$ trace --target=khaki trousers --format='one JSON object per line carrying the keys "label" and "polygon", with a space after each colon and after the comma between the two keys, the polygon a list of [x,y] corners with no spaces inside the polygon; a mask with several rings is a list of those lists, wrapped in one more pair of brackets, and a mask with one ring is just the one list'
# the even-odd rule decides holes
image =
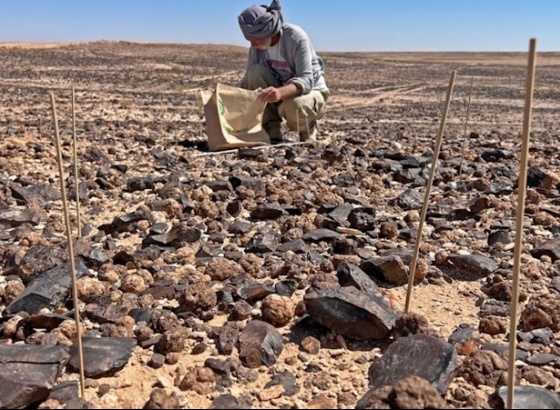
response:
{"label": "khaki trousers", "polygon": [[[318,90],[312,90],[307,94],[302,95],[277,103],[271,104],[267,104],[263,119],[263,127],[268,130],[273,129],[279,129],[283,118],[285,119],[288,127],[291,131],[307,132],[307,130],[311,131],[315,126],[317,120],[323,117],[326,110],[326,95]],[[248,89],[253,90],[260,88],[265,88],[271,86],[278,87],[283,86],[275,74],[269,67],[263,64],[259,64],[251,67],[246,74],[246,84]]]}

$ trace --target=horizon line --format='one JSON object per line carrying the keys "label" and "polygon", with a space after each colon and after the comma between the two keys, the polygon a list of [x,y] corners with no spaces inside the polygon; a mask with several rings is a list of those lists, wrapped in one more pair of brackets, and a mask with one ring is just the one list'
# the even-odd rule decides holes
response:
{"label": "horizon line", "polygon": [[[144,40],[137,40],[115,39],[111,40],[102,38],[95,40],[77,40],[51,41],[47,40],[43,41],[28,41],[24,40],[18,41],[6,41],[0,40],[0,46],[3,47],[26,45],[35,45],[39,46],[56,45],[62,46],[67,45],[79,45],[95,43],[129,43],[141,45],[160,45],[205,46],[228,47],[246,49],[250,48],[247,46],[223,43],[183,42]],[[370,53],[528,53],[528,51],[518,50],[425,50],[336,50],[317,50],[318,53],[351,53],[355,54]],[[537,51],[537,53],[560,53],[560,50],[547,50],[545,51]]]}

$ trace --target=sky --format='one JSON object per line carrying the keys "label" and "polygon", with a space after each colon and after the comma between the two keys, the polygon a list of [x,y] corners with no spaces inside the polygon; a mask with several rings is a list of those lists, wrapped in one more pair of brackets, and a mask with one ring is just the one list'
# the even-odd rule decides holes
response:
{"label": "sky", "polygon": [[[560,1],[552,0],[281,0],[284,21],[301,26],[308,34],[316,51],[527,51],[531,37],[537,39],[537,51],[560,51]],[[239,29],[236,17],[248,6],[265,3],[258,0],[0,0],[0,42],[65,42],[107,40],[115,40],[168,43],[226,44],[248,46]]]}

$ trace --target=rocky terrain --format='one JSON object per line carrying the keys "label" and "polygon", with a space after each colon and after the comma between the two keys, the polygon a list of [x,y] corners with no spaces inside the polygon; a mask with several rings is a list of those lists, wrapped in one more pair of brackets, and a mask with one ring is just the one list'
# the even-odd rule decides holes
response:
{"label": "rocky terrain", "polygon": [[[517,192],[527,65],[527,53],[323,53],[331,95],[327,116],[320,123],[318,144],[210,154],[206,149],[200,91],[221,82],[236,85],[244,70],[247,49],[221,46],[97,42],[80,44],[2,44],[0,53],[0,408],[503,408],[507,376]],[[523,235],[515,395],[519,407],[559,408],[560,366],[560,185],[559,168],[560,53],[538,53]],[[76,289],[83,334],[85,395],[80,398],[75,311],[49,92],[56,97],[77,280]],[[423,231],[417,230],[449,77],[455,69],[457,76]],[[409,313],[403,313],[413,249],[420,233],[421,243]],[[77,162],[73,158],[71,88],[76,90]]]}

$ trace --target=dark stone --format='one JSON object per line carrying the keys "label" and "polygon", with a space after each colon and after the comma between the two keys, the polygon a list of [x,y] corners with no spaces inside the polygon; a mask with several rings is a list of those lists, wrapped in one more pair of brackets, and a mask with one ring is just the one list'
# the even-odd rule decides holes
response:
{"label": "dark stone", "polygon": [[209,409],[248,409],[252,407],[252,402],[249,397],[245,396],[238,398],[230,394],[221,394],[213,400],[212,404]]}
{"label": "dark stone", "polygon": [[[468,207],[472,213],[476,214],[480,214],[486,210],[491,209],[493,205],[491,200],[488,196],[484,195],[480,195],[470,200],[468,204]],[[470,216],[474,218],[474,215]]]}
{"label": "dark stone", "polygon": [[218,244],[222,244],[224,242],[228,235],[226,232],[217,232],[210,234],[208,237],[208,241],[213,242]]}
{"label": "dark stone", "polygon": [[369,231],[374,230],[376,225],[375,214],[375,210],[372,208],[356,208],[351,211],[348,217],[348,219],[351,228],[356,229],[362,231]]}
{"label": "dark stone", "polygon": [[553,343],[555,339],[554,332],[549,328],[541,328],[539,329],[535,329],[529,332],[531,336],[529,342],[538,344],[549,345]]}
{"label": "dark stone", "polygon": [[313,265],[318,266],[320,265],[327,260],[327,257],[315,250],[310,250],[307,254],[307,260],[313,264]]}
{"label": "dark stone", "polygon": [[[497,354],[502,357],[505,357],[509,355],[509,345],[502,344],[496,343],[489,343],[483,344],[480,348],[480,350],[488,350],[493,352]],[[526,361],[529,356],[528,352],[520,349],[516,349],[516,360]]]}
{"label": "dark stone", "polygon": [[119,217],[114,218],[112,222],[108,224],[103,224],[98,227],[99,231],[103,231],[107,234],[117,233],[124,232],[129,232],[133,230],[133,224],[139,221],[143,220],[147,220],[153,223],[154,221],[149,210],[144,207],[140,207],[140,208],[132,212]]}
{"label": "dark stone", "polygon": [[155,235],[162,234],[170,230],[171,226],[166,222],[160,222],[153,224],[149,229],[149,234],[151,235]]}
{"label": "dark stone", "polygon": [[467,279],[472,278],[482,278],[487,276],[496,270],[498,267],[497,263],[492,259],[488,257],[480,255],[451,255],[447,258],[453,265],[459,273]]}
{"label": "dark stone", "polygon": [[310,373],[319,373],[323,371],[323,369],[319,364],[314,362],[310,362],[305,368],[305,372]]}
{"label": "dark stone", "polygon": [[256,368],[262,365],[271,366],[276,362],[283,349],[283,343],[282,336],[275,327],[265,322],[258,320],[253,320],[247,323],[246,327],[242,332],[239,338],[239,357],[243,365],[250,368]]}
{"label": "dark stone", "polygon": [[226,210],[231,216],[236,217],[240,214],[243,208],[242,206],[242,202],[238,200],[236,200],[228,203],[226,207]]}
{"label": "dark stone", "polygon": [[55,189],[47,185],[43,186],[41,185],[31,184],[24,187],[16,183],[10,185],[10,188],[12,196],[19,204],[30,205],[34,203],[40,206],[44,206],[47,202],[60,200],[61,194],[59,189]]}
{"label": "dark stone", "polygon": [[144,248],[153,245],[163,245],[175,248],[179,248],[187,244],[197,242],[201,237],[201,232],[199,229],[181,225],[174,225],[167,233],[149,236],[142,241],[142,247]]}
{"label": "dark stone", "polygon": [[[413,187],[419,187],[424,188],[429,178],[430,173],[430,169],[427,167],[423,167],[420,171],[416,176],[412,184]],[[436,169],[433,179],[433,183],[438,184],[442,179],[441,173],[439,169]]]}
{"label": "dark stone", "polygon": [[259,374],[257,370],[255,370],[242,366],[236,366],[234,372],[236,379],[239,383],[246,384],[252,384],[256,382],[259,378]]}
{"label": "dark stone", "polygon": [[251,317],[253,307],[246,301],[244,300],[239,300],[234,303],[233,308],[233,314],[235,319],[238,320],[243,320],[247,319]]}
{"label": "dark stone", "polygon": [[232,194],[230,191],[226,190],[219,190],[221,191],[216,191],[212,192],[211,197],[210,197],[213,202],[225,202],[229,199]]}
{"label": "dark stone", "polygon": [[242,235],[248,232],[252,229],[254,225],[253,223],[244,221],[236,220],[229,226],[228,231],[229,233],[237,235]]}
{"label": "dark stone", "polygon": [[341,150],[336,147],[328,146],[330,147],[325,148],[322,154],[322,158],[326,160],[330,165],[334,164],[343,160],[344,156],[344,155],[341,151]]}
{"label": "dark stone", "polygon": [[329,215],[327,215],[321,220],[319,224],[317,224],[317,228],[326,229],[328,229],[334,231],[340,226],[341,226],[341,223],[340,223],[334,219]]}
{"label": "dark stone", "polygon": [[18,262],[16,257],[7,262],[3,271],[4,276],[14,274],[20,276],[24,283],[28,283],[34,278],[47,271],[63,265],[69,261],[68,253],[64,245],[46,245],[38,244],[29,249],[23,258]]}
{"label": "dark stone", "polygon": [[551,279],[550,288],[555,290],[559,292],[560,292],[560,277],[555,277]]}
{"label": "dark stone", "polygon": [[154,284],[151,286],[142,293],[142,295],[151,294],[154,298],[154,300],[158,300],[165,299],[171,300],[175,299],[176,295],[176,291],[174,286],[159,286],[156,284]]}
{"label": "dark stone", "polygon": [[318,229],[305,233],[302,238],[305,241],[315,242],[324,241],[331,241],[336,238],[342,238],[343,236],[337,232],[327,229]]}
{"label": "dark stone", "polygon": [[343,225],[347,224],[349,215],[354,208],[352,204],[343,203],[330,212],[329,212],[328,216],[338,223],[339,225]]}
{"label": "dark stone", "polygon": [[[53,268],[43,273],[31,281],[22,293],[7,306],[5,312],[9,314],[15,314],[24,311],[30,314],[34,314],[47,307],[58,307],[64,302],[69,292],[72,285],[72,278],[69,263],[65,265]],[[76,259],[76,276],[79,278],[89,272],[87,268],[81,259]]]}
{"label": "dark stone", "polygon": [[239,337],[239,331],[236,322],[227,322],[220,330],[218,338],[217,347],[220,354],[225,355],[231,355]]}
{"label": "dark stone", "polygon": [[354,255],[356,252],[356,241],[350,238],[335,238],[332,244],[332,251],[334,254],[345,255]]}
{"label": "dark stone", "polygon": [[422,205],[423,201],[423,195],[418,191],[414,189],[408,189],[397,197],[395,202],[397,206],[404,210],[411,210],[420,209]]}
{"label": "dark stone", "polygon": [[193,355],[197,355],[201,354],[206,351],[208,347],[206,343],[200,342],[202,343],[198,343],[192,348],[191,353]]}
{"label": "dark stone", "polygon": [[488,245],[491,246],[495,245],[497,243],[507,244],[511,242],[511,240],[507,232],[502,230],[499,230],[492,233],[488,236]]}
{"label": "dark stone", "polygon": [[242,285],[237,289],[237,295],[249,303],[253,303],[264,298],[269,295],[275,293],[275,289],[270,285],[265,283],[255,282]]}
{"label": "dark stone", "polygon": [[227,361],[219,359],[213,358],[207,358],[204,364],[206,368],[210,368],[215,373],[219,375],[230,374],[231,370],[230,365]]}
{"label": "dark stone", "polygon": [[278,246],[276,250],[278,252],[284,253],[288,251],[291,251],[295,253],[302,254],[306,253],[308,249],[308,245],[301,239],[296,239],[291,241],[283,243]]}
{"label": "dark stone", "polygon": [[467,325],[461,325],[455,329],[449,337],[448,342],[453,345],[462,344],[472,340],[476,341],[480,336],[478,329],[473,328]]}
{"label": "dark stone", "polygon": [[[513,397],[513,409],[560,409],[560,396],[556,393],[545,388],[537,386],[514,386]],[[508,386],[501,386],[497,389],[496,393],[501,400],[503,405],[507,406]]]}
{"label": "dark stone", "polygon": [[277,204],[265,204],[259,206],[250,213],[251,218],[261,220],[272,220],[280,218],[282,216],[287,215],[287,211],[281,206]]}
{"label": "dark stone", "polygon": [[0,345],[0,408],[24,408],[31,404],[42,401],[47,399],[53,386],[62,373],[64,367],[70,357],[66,349],[60,346],[22,345]]}
{"label": "dark stone", "polygon": [[[73,400],[79,399],[80,390],[79,381],[66,381],[68,382],[63,382],[53,387],[48,397],[50,399],[57,400],[59,403],[64,404],[69,402]],[[72,408],[67,406],[66,408]]]}
{"label": "dark stone", "polygon": [[408,283],[408,266],[405,265],[401,257],[397,255],[389,255],[366,260],[361,263],[360,267],[367,275],[391,284],[399,286]]}
{"label": "dark stone", "polygon": [[306,292],[304,299],[306,310],[309,316],[321,324],[344,336],[357,339],[381,339],[387,337],[395,322],[396,318],[387,301],[380,296],[366,294],[353,287],[349,286],[336,289],[325,289],[315,290],[311,289]]}
{"label": "dark stone", "polygon": [[158,353],[154,353],[150,359],[148,363],[149,366],[155,369],[158,369],[162,367],[165,363],[165,355],[160,354]]}
{"label": "dark stone", "polygon": [[382,357],[374,360],[368,371],[369,379],[371,388],[376,388],[386,385],[393,385],[400,380],[413,375],[419,376],[427,380],[443,395],[447,392],[448,387],[454,376],[458,363],[457,354],[453,346],[433,336],[421,334],[399,338],[389,346]]}
{"label": "dark stone", "polygon": [[216,377],[216,383],[218,386],[229,387],[233,384],[232,376],[231,372],[232,368],[231,362],[229,361],[213,358],[209,358],[205,360],[204,366],[211,369],[214,373]]}
{"label": "dark stone", "polygon": [[337,186],[342,187],[351,187],[355,185],[356,183],[355,175],[352,174],[347,172],[339,172],[341,173],[334,174],[332,177],[332,183]]}
{"label": "dark stone", "polygon": [[510,302],[506,301],[501,301],[494,299],[485,299],[482,303],[480,311],[480,316],[481,318],[493,316],[502,317],[509,317],[511,313],[511,306]]}
{"label": "dark stone", "polygon": [[386,159],[380,159],[382,160],[373,161],[370,166],[374,169],[378,170],[382,170],[386,172],[387,173],[394,173],[398,172],[402,169],[402,165],[398,162],[396,160]]}
{"label": "dark stone", "polygon": [[126,164],[112,164],[112,168],[118,171],[123,174],[125,174],[128,170],[128,165]]}
{"label": "dark stone", "polygon": [[278,295],[282,296],[291,297],[297,288],[298,284],[296,280],[290,279],[285,279],[275,283],[275,291]]}
{"label": "dark stone", "polygon": [[247,176],[232,176],[229,180],[234,190],[241,186],[251,189],[256,192],[265,192],[265,183],[261,179]]}
{"label": "dark stone", "polygon": [[215,181],[210,181],[206,182],[206,186],[207,186],[212,189],[212,191],[216,192],[217,191],[233,191],[233,187],[230,181],[222,180],[213,180]]}
{"label": "dark stone", "polygon": [[273,232],[266,233],[256,233],[251,239],[245,248],[245,252],[248,253],[262,254],[263,253],[274,252],[278,248],[279,242],[279,238],[277,234]]}
{"label": "dark stone", "polygon": [[120,319],[129,314],[130,308],[122,304],[115,304],[107,297],[100,297],[86,305],[84,313],[86,317],[99,323],[115,323]]}
{"label": "dark stone", "polygon": [[147,349],[151,347],[155,346],[159,343],[162,338],[162,334],[158,334],[150,338],[139,343],[139,346],[143,348],[143,349]]}
{"label": "dark stone", "polygon": [[529,167],[527,171],[527,177],[526,181],[528,187],[539,187],[546,176],[546,173],[542,170],[538,168],[534,167]]}
{"label": "dark stone", "polygon": [[273,386],[278,385],[282,385],[285,391],[284,395],[288,396],[292,396],[298,393],[300,389],[294,374],[288,371],[284,371],[284,372],[276,374],[272,377],[270,381],[266,384],[264,388],[266,389]]}
{"label": "dark stone", "polygon": [[473,219],[477,220],[481,218],[475,213],[466,209],[461,208],[459,209],[454,209],[449,216],[450,220],[460,220],[464,221],[472,219]]}
{"label": "dark stone", "polygon": [[110,258],[104,250],[100,248],[95,248],[91,247],[87,253],[80,253],[76,250],[75,255],[82,257],[89,262],[89,266],[98,267],[110,260]]}
{"label": "dark stone", "polygon": [[126,185],[125,192],[131,192],[140,191],[148,189],[151,190],[155,188],[156,183],[160,182],[165,183],[166,179],[163,177],[153,177],[147,176],[149,177],[137,177],[127,180]]}
{"label": "dark stone", "polygon": [[[84,337],[82,343],[84,358],[84,372],[86,377],[96,378],[112,375],[125,366],[131,357],[134,346],[136,346],[136,340],[132,338],[118,337],[112,337],[90,338]],[[79,371],[79,359],[77,345],[75,344],[70,348],[71,358],[68,364],[71,369],[75,371]]]}
{"label": "dark stone", "polygon": [[376,295],[380,295],[380,289],[377,285],[362,269],[357,266],[347,262],[343,262],[337,266],[337,277],[341,286],[352,286],[361,291],[367,294]]}
{"label": "dark stone", "polygon": [[499,178],[494,178],[491,183],[489,187],[485,192],[487,194],[492,194],[497,196],[506,195],[510,195],[514,189],[513,185],[509,179]]}
{"label": "dark stone", "polygon": [[0,224],[5,225],[12,227],[20,226],[20,225],[28,223],[34,226],[39,224],[41,218],[36,213],[29,209],[23,210],[24,211],[10,210],[9,209],[0,211]]}
{"label": "dark stone", "polygon": [[129,310],[128,315],[132,317],[135,321],[137,323],[142,322],[149,323],[152,311],[152,308],[134,308]]}
{"label": "dark stone", "polygon": [[178,161],[177,157],[164,150],[160,147],[154,147],[150,152],[154,159],[154,167],[156,170],[160,169],[173,169],[177,167]]}
{"label": "dark stone", "polygon": [[487,162],[497,162],[503,159],[511,159],[514,155],[509,151],[498,149],[489,149],[491,150],[486,150],[484,151],[480,154],[481,158],[485,160]]}
{"label": "dark stone", "polygon": [[526,361],[530,364],[535,365],[539,365],[539,366],[557,362],[560,357],[556,355],[543,353],[537,353],[528,357]]}
{"label": "dark stone", "polygon": [[549,256],[552,260],[554,262],[560,259],[560,236],[557,236],[556,238],[546,241],[543,243],[539,244],[531,251],[531,255],[536,258],[539,258],[543,256]]}
{"label": "dark stone", "polygon": [[29,323],[31,323],[34,328],[41,328],[50,331],[59,326],[63,322],[67,320],[71,319],[71,317],[59,314],[42,314],[39,313],[31,315],[28,319]]}
{"label": "dark stone", "polygon": [[421,169],[419,168],[405,168],[398,171],[394,174],[394,180],[403,184],[409,184],[413,182],[417,178],[419,173]]}
{"label": "dark stone", "polygon": [[99,186],[100,189],[106,190],[110,190],[115,188],[115,186],[105,178],[99,177],[95,179],[95,183]]}

